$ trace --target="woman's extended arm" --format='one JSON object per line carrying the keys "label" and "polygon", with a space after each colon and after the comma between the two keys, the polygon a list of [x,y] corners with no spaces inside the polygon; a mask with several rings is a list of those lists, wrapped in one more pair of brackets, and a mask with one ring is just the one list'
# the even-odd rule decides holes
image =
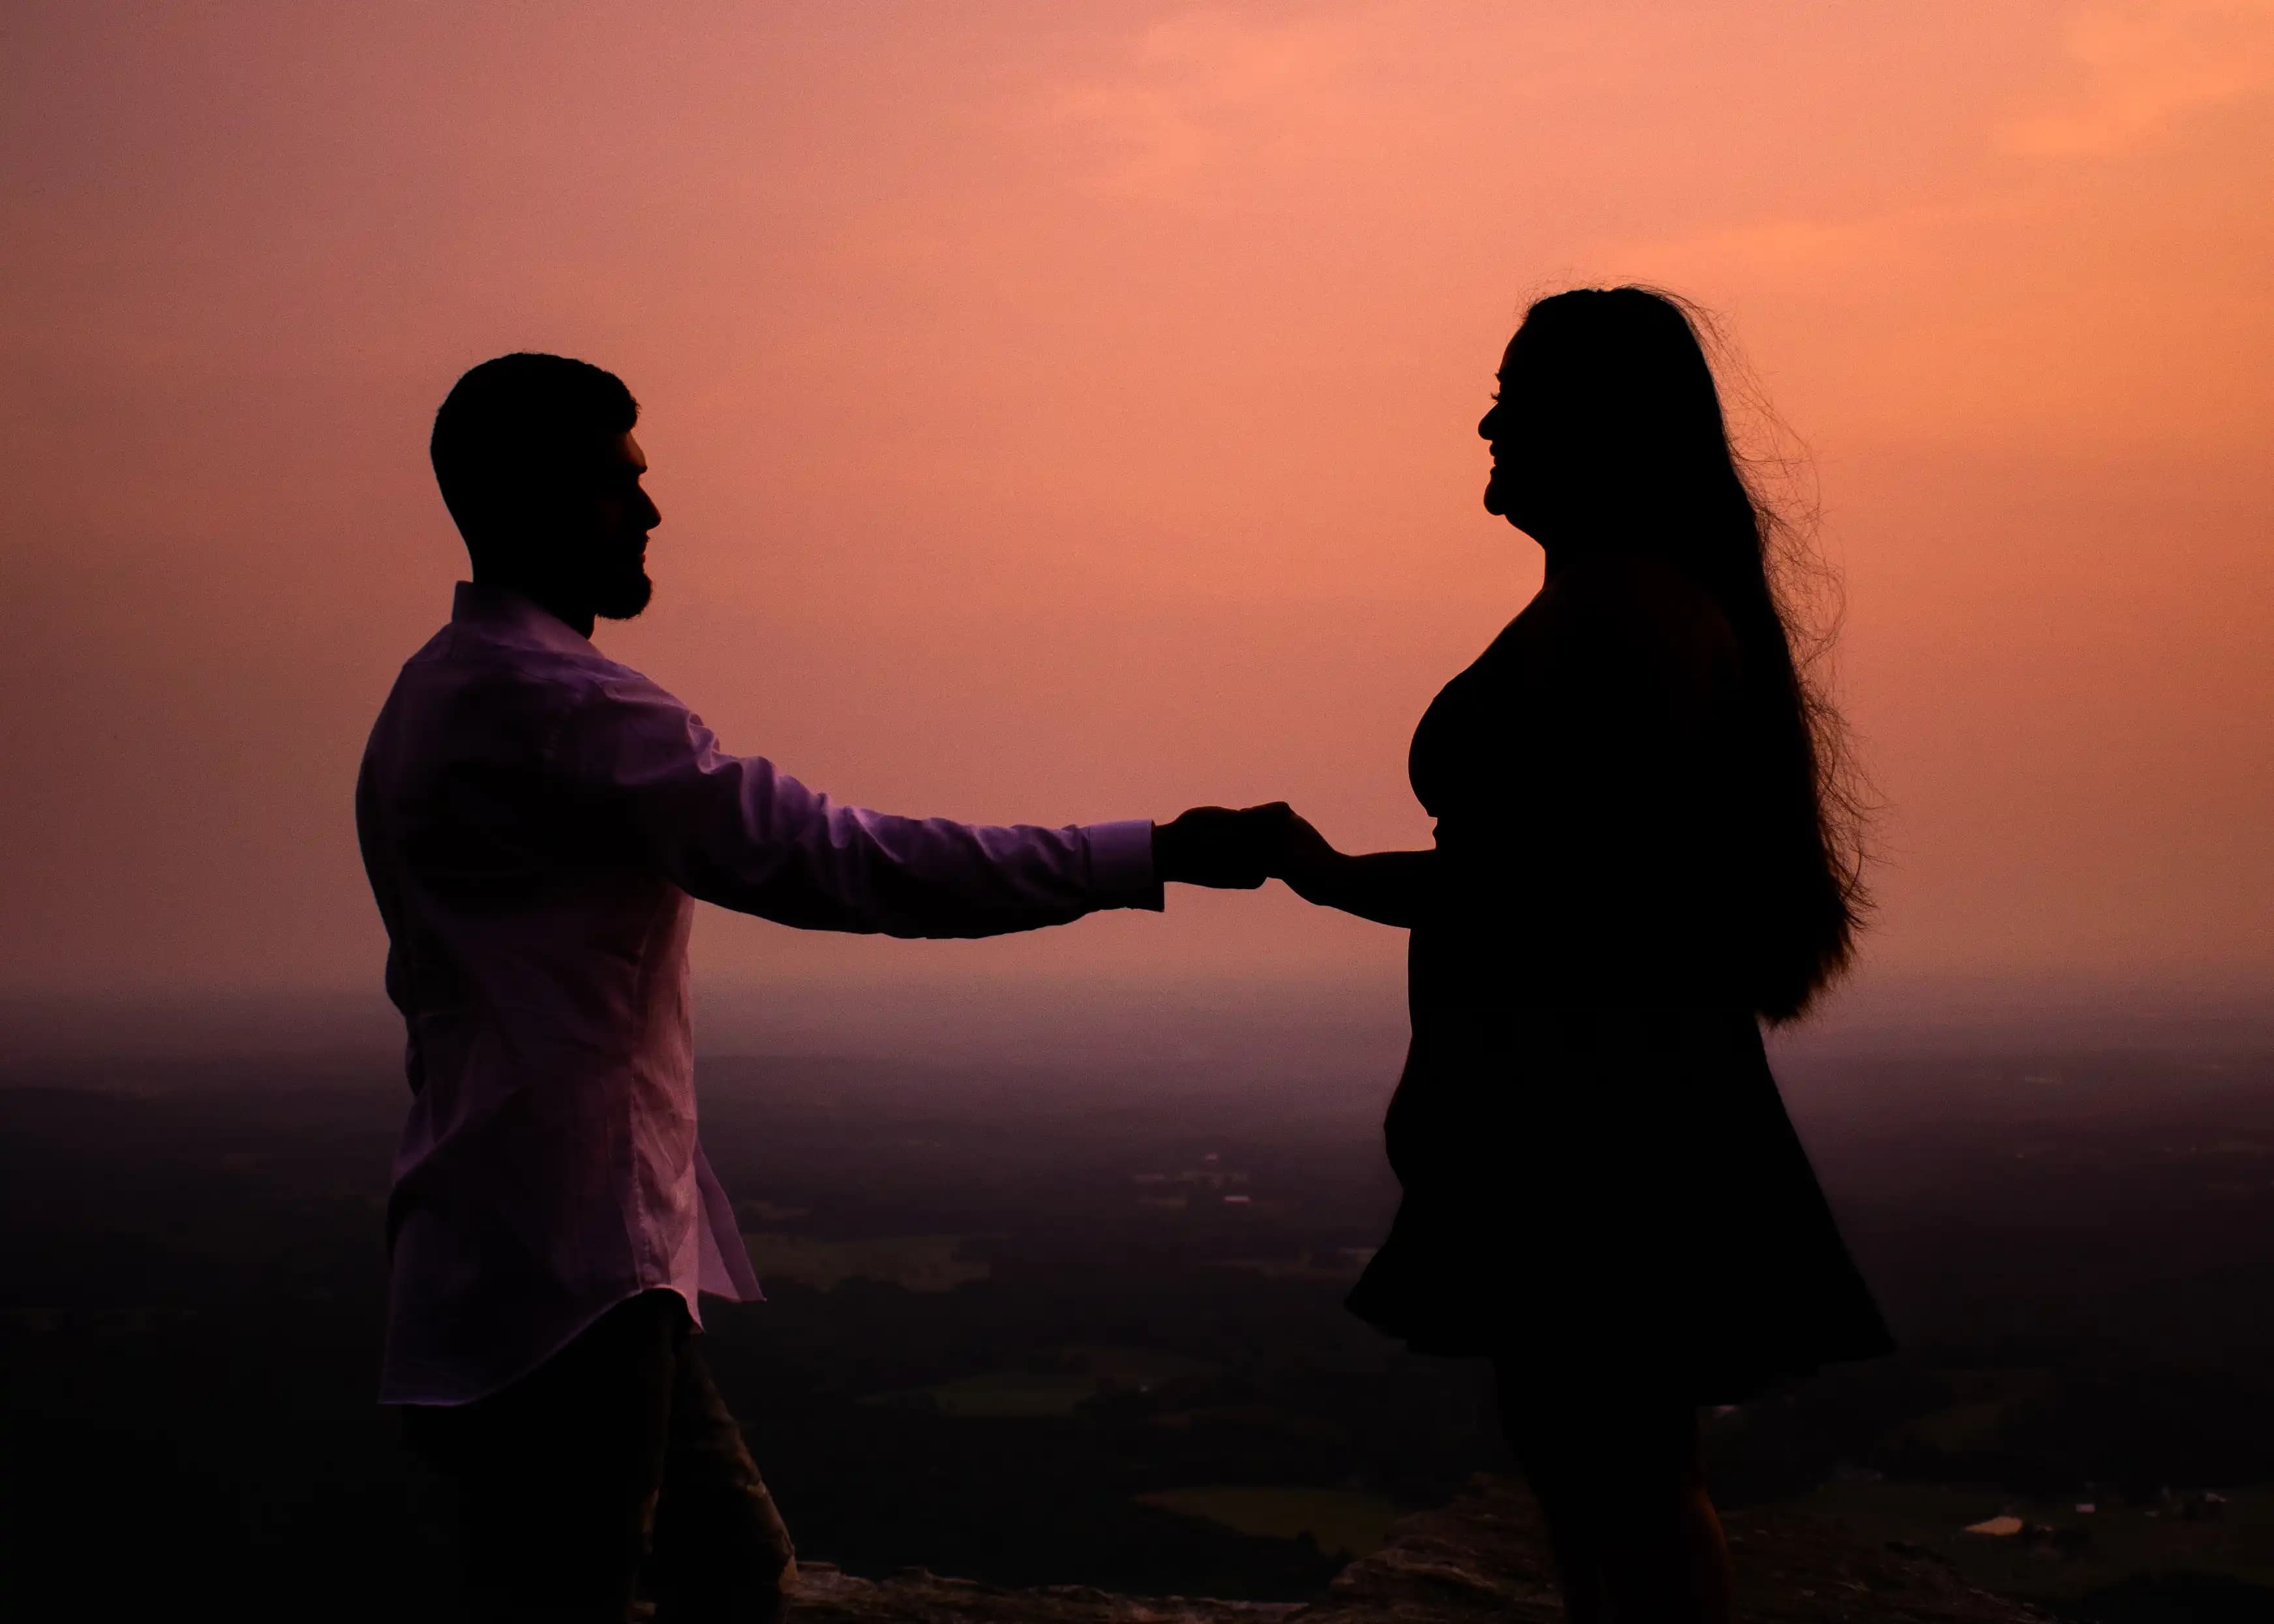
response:
{"label": "woman's extended arm", "polygon": [[1290,814],[1292,825],[1274,872],[1307,901],[1396,928],[1411,928],[1423,910],[1437,869],[1437,853],[1433,850],[1345,854],[1336,850],[1305,821]]}

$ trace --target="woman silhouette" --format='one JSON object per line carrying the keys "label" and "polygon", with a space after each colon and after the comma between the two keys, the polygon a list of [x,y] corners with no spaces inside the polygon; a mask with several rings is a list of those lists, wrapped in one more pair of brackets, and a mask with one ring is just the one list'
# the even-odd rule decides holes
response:
{"label": "woman silhouette", "polygon": [[1651,290],[1566,291],[1534,304],[1504,354],[1497,399],[1479,426],[1494,455],[1484,505],[1544,547],[1541,591],[1426,711],[1409,756],[1412,789],[1437,822],[1434,850],[1343,855],[1297,819],[1279,871],[1309,900],[1410,930],[1411,1053],[1386,1121],[1387,1152],[1404,1193],[1393,1229],[1349,1299],[1353,1312],[1423,1352],[1493,1357],[1506,1433],[1543,1507],[1570,1619],[1638,1624],[1729,1616],[1728,1557],[1704,1480],[1697,1407],[1740,1400],[1777,1379],[1890,1350],[1891,1337],[1846,1252],[1766,1065],[1758,1023],[1790,1020],[1847,964],[1861,903],[1856,804],[1841,777],[1838,718],[1798,669],[1772,569],[1783,530],[1733,460],[1712,372],[1685,309]]}

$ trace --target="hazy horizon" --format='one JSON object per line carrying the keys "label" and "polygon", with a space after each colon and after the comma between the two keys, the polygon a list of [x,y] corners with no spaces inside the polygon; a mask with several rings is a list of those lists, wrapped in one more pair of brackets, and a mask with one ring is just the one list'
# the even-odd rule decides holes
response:
{"label": "hazy horizon", "polygon": [[[911,1074],[977,1065],[1040,1074],[1177,1077],[1211,1086],[1254,1077],[1388,1093],[1402,1063],[1407,1029],[1401,978],[1279,980],[1246,986],[1119,980],[986,980],[939,975],[862,982],[697,982],[695,1041],[698,1056],[822,1056],[874,1062]],[[1768,1034],[1780,1064],[1824,1065],[1909,1056],[2135,1053],[2274,1055],[2274,1004],[2248,986],[1998,982],[1947,979],[1883,981],[1836,993],[1811,1017]],[[402,1044],[401,1021],[376,988],[360,992],[271,990],[129,997],[0,996],[0,1044],[14,1081],[64,1063],[355,1060],[391,1071]]]}

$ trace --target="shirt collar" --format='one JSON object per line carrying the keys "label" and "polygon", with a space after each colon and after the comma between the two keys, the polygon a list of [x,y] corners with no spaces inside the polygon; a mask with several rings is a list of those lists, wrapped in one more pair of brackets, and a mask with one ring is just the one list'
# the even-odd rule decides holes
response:
{"label": "shirt collar", "polygon": [[559,653],[590,655],[599,652],[592,643],[530,598],[507,588],[462,581],[456,584],[451,620],[454,624],[475,624],[486,631]]}

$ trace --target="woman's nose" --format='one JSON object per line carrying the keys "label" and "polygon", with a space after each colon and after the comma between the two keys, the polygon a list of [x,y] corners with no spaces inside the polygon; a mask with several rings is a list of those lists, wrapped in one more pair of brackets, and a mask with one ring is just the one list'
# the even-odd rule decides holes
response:
{"label": "woman's nose", "polygon": [[1499,410],[1497,404],[1487,411],[1479,422],[1477,431],[1480,438],[1488,441],[1495,438],[1495,426]]}

